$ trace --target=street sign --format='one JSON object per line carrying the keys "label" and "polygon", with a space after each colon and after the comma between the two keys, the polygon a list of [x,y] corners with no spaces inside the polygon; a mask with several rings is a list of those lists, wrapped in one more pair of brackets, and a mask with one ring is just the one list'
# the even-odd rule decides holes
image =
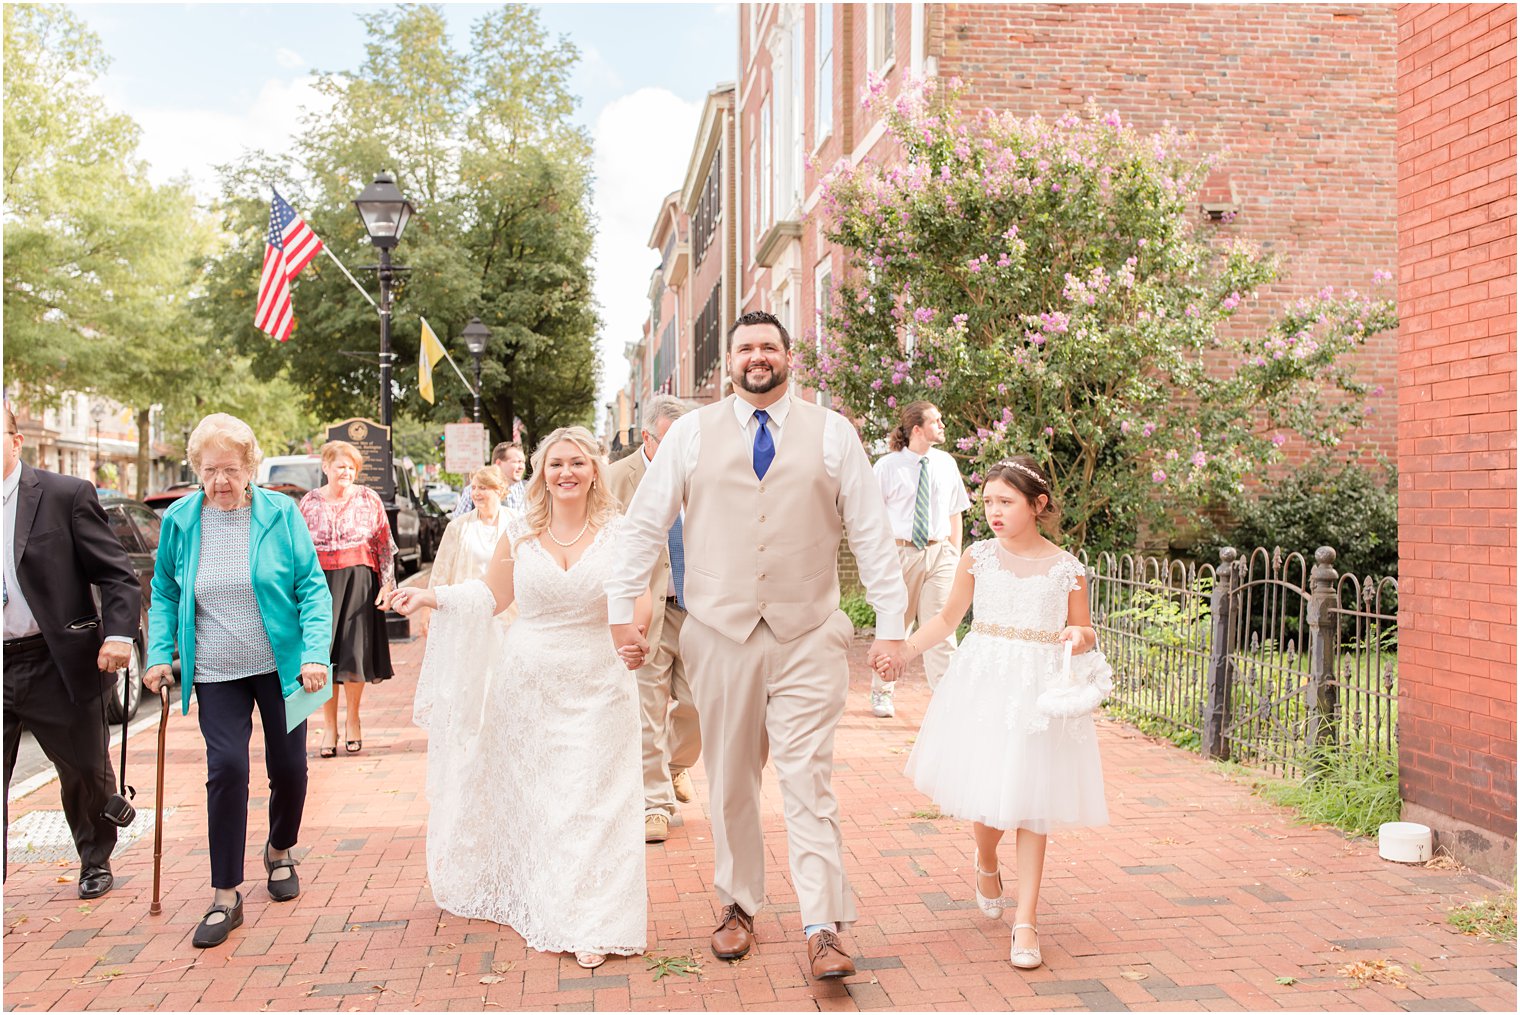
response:
{"label": "street sign", "polygon": [[389,446],[389,429],[374,421],[360,418],[353,418],[329,426],[326,431],[326,439],[345,441],[355,446],[363,457],[363,465],[356,479],[356,483],[368,487],[381,497],[382,503],[393,504],[395,495],[395,479],[393,474],[386,475],[387,450]]}
{"label": "street sign", "polygon": [[485,464],[487,449],[487,437],[485,425],[477,423],[445,424],[445,470],[452,473],[468,475]]}

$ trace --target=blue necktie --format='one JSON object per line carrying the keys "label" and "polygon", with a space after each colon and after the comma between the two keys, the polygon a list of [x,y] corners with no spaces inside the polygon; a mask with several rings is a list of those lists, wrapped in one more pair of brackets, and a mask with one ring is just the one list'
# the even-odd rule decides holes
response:
{"label": "blue necktie", "polygon": [[753,446],[753,467],[757,478],[763,480],[775,456],[775,448],[772,437],[767,428],[769,416],[765,410],[756,410],[754,414],[758,427]]}
{"label": "blue necktie", "polygon": [[684,610],[684,552],[682,519],[679,515],[669,530],[667,540],[669,552],[672,584],[677,605]]}

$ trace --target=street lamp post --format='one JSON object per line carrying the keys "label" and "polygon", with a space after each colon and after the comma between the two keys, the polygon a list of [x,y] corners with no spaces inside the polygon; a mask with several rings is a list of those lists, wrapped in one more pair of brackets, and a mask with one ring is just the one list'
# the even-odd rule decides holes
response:
{"label": "street lamp post", "polygon": [[395,355],[390,347],[391,289],[395,273],[403,269],[392,264],[391,252],[398,243],[415,209],[397,188],[394,175],[380,172],[354,201],[372,244],[379,252],[378,274],[380,286],[380,351],[379,358],[381,389],[380,411],[382,424],[387,430],[384,455],[385,488],[389,489],[393,455],[389,433],[392,426],[392,372]]}
{"label": "street lamp post", "polygon": [[473,359],[475,387],[473,417],[474,422],[479,423],[481,416],[481,371],[482,357],[490,336],[490,330],[475,316],[463,330],[462,336]]}
{"label": "street lamp post", "polygon": [[106,411],[105,405],[99,400],[94,400],[91,404],[91,413],[94,425],[94,450],[93,485],[99,488],[102,483],[102,473],[103,463],[101,457],[101,424]]}

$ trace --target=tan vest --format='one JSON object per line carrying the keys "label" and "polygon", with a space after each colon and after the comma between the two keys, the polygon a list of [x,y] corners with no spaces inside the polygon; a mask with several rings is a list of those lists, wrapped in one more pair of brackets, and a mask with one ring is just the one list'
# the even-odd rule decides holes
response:
{"label": "tan vest", "polygon": [[839,485],[824,472],[823,440],[828,410],[794,398],[789,408],[784,434],[763,482],[753,472],[751,443],[737,425],[732,395],[696,411],[701,436],[697,467],[688,480],[683,534],[685,554],[684,600],[690,614],[735,642],[743,644],[763,618],[780,641],[790,641],[822,625],[839,606],[837,552],[843,529],[838,503]]}

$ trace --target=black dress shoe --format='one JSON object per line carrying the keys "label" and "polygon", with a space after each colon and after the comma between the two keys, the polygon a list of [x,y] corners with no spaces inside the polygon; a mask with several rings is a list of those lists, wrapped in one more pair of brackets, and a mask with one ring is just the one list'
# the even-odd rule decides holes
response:
{"label": "black dress shoe", "polygon": [[[272,861],[269,856],[270,843],[266,841],[263,857],[267,878],[267,889],[273,901],[282,902],[293,900],[298,896],[300,891],[298,879],[295,869],[298,861],[289,857]],[[275,870],[289,868],[289,876],[278,880],[273,877]]]}
{"label": "black dress shoe", "polygon": [[108,867],[96,866],[90,866],[82,869],[78,882],[78,892],[79,898],[87,900],[101,897],[108,893],[113,886],[114,882],[113,874]]}
{"label": "black dress shoe", "polygon": [[[244,921],[242,895],[237,893],[235,903],[231,906],[215,904],[210,907],[195,930],[192,941],[193,947],[204,948],[214,947],[223,943],[232,931],[241,926]],[[225,919],[213,924],[206,921],[216,913],[225,914]]]}

